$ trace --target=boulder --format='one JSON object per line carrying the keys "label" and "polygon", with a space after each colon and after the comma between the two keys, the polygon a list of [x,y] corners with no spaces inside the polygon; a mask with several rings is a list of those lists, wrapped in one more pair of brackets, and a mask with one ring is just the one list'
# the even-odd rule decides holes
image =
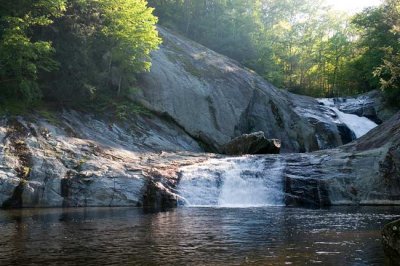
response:
{"label": "boulder", "polygon": [[274,139],[267,139],[264,134],[264,132],[257,132],[249,134],[244,134],[232,140],[223,147],[224,154],[231,155],[259,154],[279,154],[281,146],[280,140]]}
{"label": "boulder", "polygon": [[389,257],[395,257],[400,258],[400,220],[399,220],[392,222],[384,226],[382,233],[383,243],[385,248],[385,252],[391,256]]}

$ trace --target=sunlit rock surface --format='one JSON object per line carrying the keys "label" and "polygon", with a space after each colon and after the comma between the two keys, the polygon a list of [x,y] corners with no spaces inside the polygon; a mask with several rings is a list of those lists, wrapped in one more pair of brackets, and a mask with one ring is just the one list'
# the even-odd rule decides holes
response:
{"label": "sunlit rock surface", "polygon": [[[134,206],[143,204],[143,196],[152,192],[147,188],[156,182],[158,187],[164,182],[175,182],[172,178],[165,181],[159,173],[164,169],[173,170],[174,161],[191,161],[190,157],[179,156],[176,152],[181,151],[201,152],[202,150],[195,141],[183,133],[177,126],[154,117],[137,117],[125,125],[99,119],[80,113],[67,111],[56,115],[53,122],[38,116],[4,118],[0,120],[0,204],[4,208],[33,207],[90,206]],[[166,189],[156,189],[167,194],[172,194]],[[174,151],[173,155],[160,151]]]}

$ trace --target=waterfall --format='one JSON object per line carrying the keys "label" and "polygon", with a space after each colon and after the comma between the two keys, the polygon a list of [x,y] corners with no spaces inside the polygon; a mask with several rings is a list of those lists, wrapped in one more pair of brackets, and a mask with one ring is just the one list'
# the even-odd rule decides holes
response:
{"label": "waterfall", "polygon": [[183,199],[182,204],[188,206],[219,207],[250,207],[273,206],[279,206],[283,205],[284,196],[283,191],[283,180],[282,175],[285,165],[282,159],[279,157],[272,158],[268,157],[247,156],[243,157],[216,159],[211,159],[203,163],[182,168],[181,175],[181,179],[178,188],[178,193]]}
{"label": "waterfall", "polygon": [[324,99],[318,99],[319,102],[328,107],[333,111],[335,112],[339,121],[344,124],[355,134],[356,138],[360,138],[361,137],[377,126],[377,124],[365,117],[361,117],[353,114],[348,114],[341,111],[335,106],[335,103],[333,99],[330,99],[326,98]]}

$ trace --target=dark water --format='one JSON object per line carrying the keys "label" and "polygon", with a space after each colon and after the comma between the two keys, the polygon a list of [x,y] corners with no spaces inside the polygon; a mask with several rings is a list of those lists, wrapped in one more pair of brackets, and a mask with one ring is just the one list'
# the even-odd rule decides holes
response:
{"label": "dark water", "polygon": [[237,209],[183,208],[161,213],[145,213],[140,209],[112,208],[24,210],[18,211],[0,211],[0,265],[140,265],[241,265],[245,264],[264,265],[302,265],[306,264],[335,265],[390,265],[381,247],[380,230],[385,223],[400,217],[400,208],[390,207],[386,208],[376,207],[351,208],[345,207],[317,210],[290,208],[276,208]]}

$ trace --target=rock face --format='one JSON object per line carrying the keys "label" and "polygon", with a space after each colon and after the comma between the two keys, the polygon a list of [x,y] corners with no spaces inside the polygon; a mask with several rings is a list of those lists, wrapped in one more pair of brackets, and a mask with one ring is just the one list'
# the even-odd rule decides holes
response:
{"label": "rock face", "polygon": [[137,100],[151,110],[169,117],[179,125],[193,138],[203,143],[207,150],[215,152],[222,152],[224,144],[236,137],[253,132],[262,131],[268,139],[280,139],[282,143],[282,152],[306,152],[335,147],[347,143],[349,134],[343,138],[343,124],[340,129],[334,115],[326,106],[320,105],[316,100],[309,97],[295,95],[277,89],[253,72],[240,66],[237,62],[225,57],[168,30],[160,27],[159,31],[163,39],[163,44],[159,50],[153,53],[153,59],[151,72],[141,76],[142,92],[132,95],[132,99]]}
{"label": "rock face", "polygon": [[358,140],[336,149],[317,152],[300,156],[293,154],[286,157],[287,164],[285,178],[286,184],[285,191],[287,200],[295,205],[302,205],[303,200],[314,198],[307,201],[313,205],[320,206],[335,204],[352,204],[371,205],[400,204],[399,154],[400,150],[400,112],[386,122]]}
{"label": "rock face", "polygon": [[[45,207],[112,206],[131,206],[161,203],[154,198],[154,203],[144,199],[144,195],[154,194],[156,189],[158,196],[171,200],[174,194],[164,187],[163,182],[167,182],[169,188],[175,182],[173,178],[165,179],[162,174],[166,165],[173,170],[175,161],[185,161],[191,158],[167,153],[160,151],[184,151],[201,152],[202,150],[194,140],[189,137],[177,126],[153,116],[133,118],[129,123],[115,123],[102,119],[97,119],[92,116],[70,111],[56,114],[51,122],[39,116],[1,118],[0,123],[0,204],[4,208],[33,207]],[[162,204],[167,204],[165,199]]]}
{"label": "rock face", "polygon": [[264,133],[265,132],[256,132],[249,134],[245,134],[241,136],[234,139],[228,143],[223,146],[223,153],[227,155],[236,155],[257,154],[279,154],[281,145],[280,140],[272,139],[266,139]]}
{"label": "rock face", "polygon": [[[259,155],[230,158],[219,155],[201,153],[201,148],[175,124],[155,117],[137,117],[127,124],[114,123],[79,113],[68,111],[58,114],[51,122],[39,116],[1,118],[0,123],[0,203],[3,208],[81,206],[142,206],[151,208],[176,206],[178,201],[185,202],[178,186],[188,166],[195,181],[194,186],[201,195],[211,192],[224,197],[224,203],[237,196],[235,189],[240,193],[247,190],[250,203],[256,197],[270,196],[272,188],[274,204],[321,206],[343,204],[400,204],[400,113],[358,140],[340,148],[303,154]],[[227,185],[230,189],[223,193],[217,192]],[[204,187],[195,187],[202,183]],[[210,184],[214,187],[211,191]]]}
{"label": "rock face", "polygon": [[396,256],[394,257],[400,258],[400,221],[395,221],[386,225],[385,226],[382,232],[383,242],[384,245],[386,250],[392,256]]}

